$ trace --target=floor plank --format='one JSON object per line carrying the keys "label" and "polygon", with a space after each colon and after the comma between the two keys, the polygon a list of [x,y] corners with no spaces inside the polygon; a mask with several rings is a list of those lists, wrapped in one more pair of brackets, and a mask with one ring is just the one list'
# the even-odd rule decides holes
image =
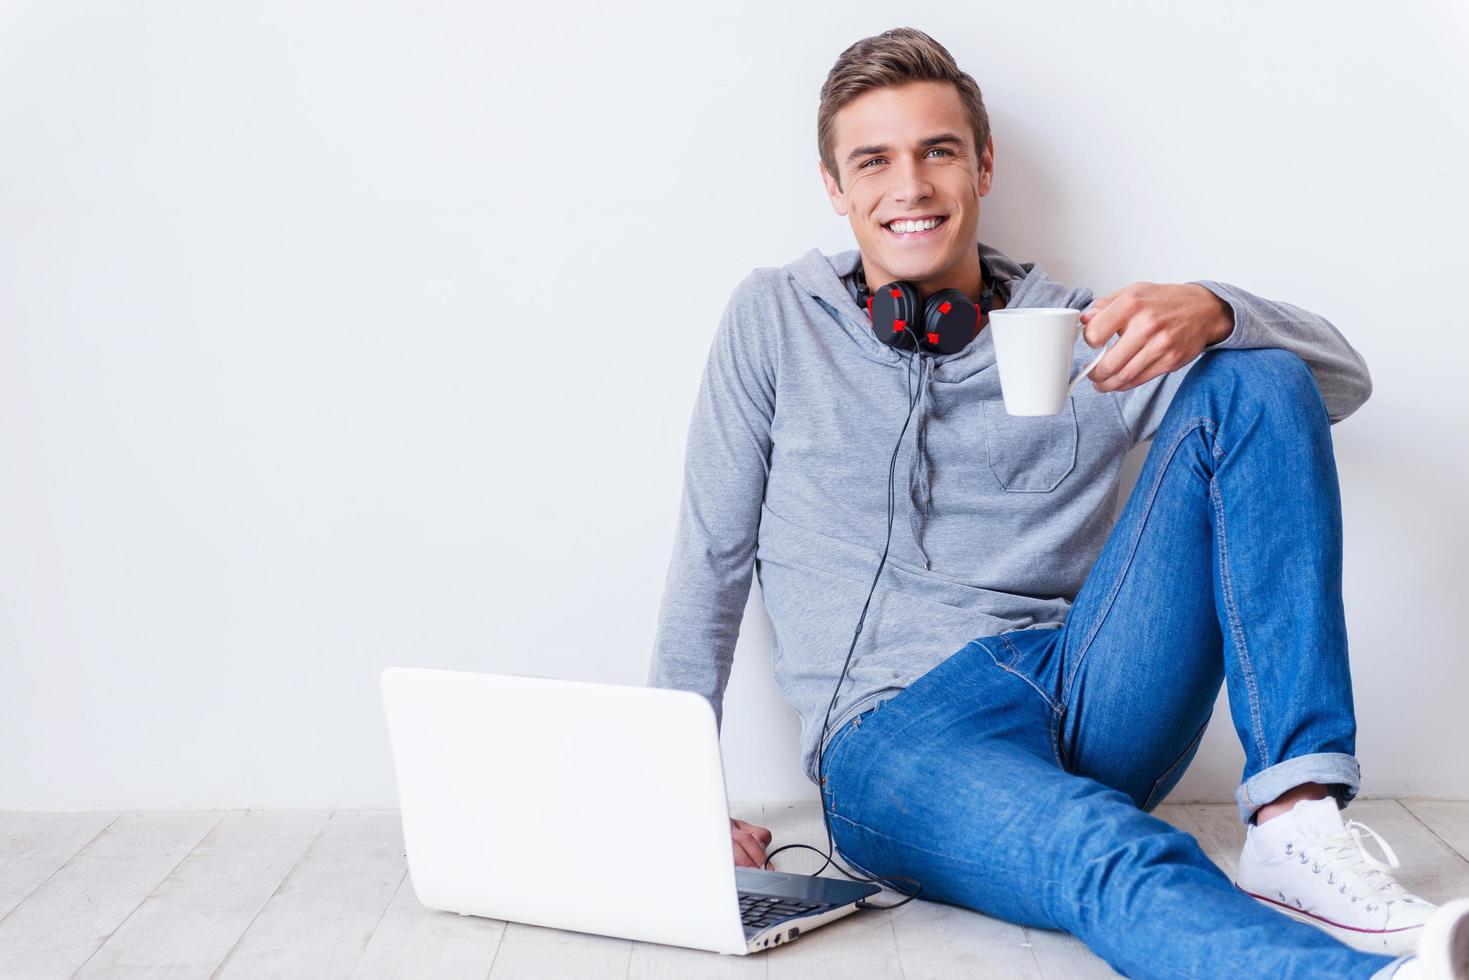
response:
{"label": "floor plank", "polygon": [[1403,800],[1402,805],[1449,847],[1453,848],[1462,858],[1469,859],[1469,801],[1411,800]]}
{"label": "floor plank", "polygon": [[762,980],[768,976],[767,956],[765,952],[741,956],[648,943],[633,943],[627,976],[632,980],[684,980],[695,977],[705,980],[737,980],[741,977]]}
{"label": "floor plank", "polygon": [[[829,975],[916,980],[960,975],[1047,978],[1115,977],[1107,965],[1070,934],[1018,926],[940,902],[919,900],[890,911],[866,910],[805,936],[799,942],[745,958],[431,911],[419,904],[407,876],[397,812],[306,813],[238,811],[228,814],[0,814],[0,904],[0,949],[0,978],[81,977],[222,977],[491,978],[495,980],[557,976],[646,980],[765,980]],[[1469,802],[1358,800],[1343,814],[1380,832],[1403,860],[1398,880],[1433,902],[1469,893]],[[1233,804],[1161,805],[1156,816],[1194,835],[1210,858],[1232,877],[1244,832]],[[776,846],[797,841],[824,850],[827,836],[815,800],[795,805],[738,804],[730,812],[773,831]],[[825,859],[812,851],[792,848],[775,858],[780,869],[811,874]],[[878,901],[894,902],[900,896],[888,889]]]}
{"label": "floor plank", "polygon": [[955,976],[1023,978],[1040,978],[1042,974],[1030,940],[1022,926],[989,917],[968,909],[920,898],[890,912],[904,980],[943,980]]}
{"label": "floor plank", "polygon": [[76,976],[90,980],[101,977],[163,975],[175,978],[209,978],[328,821],[329,812],[280,812],[237,811],[227,814],[83,966]]}
{"label": "floor plank", "polygon": [[768,976],[773,980],[806,980],[811,977],[897,977],[903,974],[891,919],[892,913],[865,911],[838,920],[801,937],[798,942],[756,954],[767,958]]}
{"label": "floor plank", "polygon": [[30,980],[72,976],[225,815],[218,812],[128,814],[117,818],[34,891],[0,922],[0,977]]}
{"label": "floor plank", "polygon": [[1118,974],[1076,937],[1069,933],[1028,927],[1025,931],[1041,971],[1041,975],[1049,980],[1074,980],[1092,980],[1096,978],[1116,978]]}
{"label": "floor plank", "polygon": [[0,920],[8,915],[29,895],[107,827],[117,816],[112,813],[83,812],[79,813],[12,813],[0,815]]}
{"label": "floor plank", "polygon": [[406,872],[399,814],[395,811],[336,811],[230,952],[216,975],[227,980],[255,980],[308,977],[319,980],[349,976],[368,944]]}
{"label": "floor plank", "polygon": [[[1393,872],[1395,878],[1411,891],[1434,903],[1442,903],[1456,897],[1469,895],[1469,861],[1446,843],[1396,799],[1355,801],[1343,812],[1346,818],[1360,821],[1382,836],[1397,853],[1402,866]],[[1369,853],[1375,853],[1376,845],[1368,838]]]}
{"label": "floor plank", "polygon": [[1179,829],[1183,830],[1191,834],[1196,834],[1198,829],[1186,805],[1165,803],[1155,808],[1152,815]]}
{"label": "floor plank", "polygon": [[427,908],[419,902],[410,877],[404,877],[383,917],[351,975],[354,980],[410,980],[414,978],[454,980],[481,980],[488,974],[506,928],[504,920],[461,915]]}
{"label": "floor plank", "polygon": [[633,941],[542,927],[512,922],[507,925],[492,964],[487,980],[540,980],[563,977],[585,980],[625,980],[629,972]]}
{"label": "floor plank", "polygon": [[1186,810],[1197,829],[1193,832],[1206,853],[1232,881],[1237,871],[1238,860],[1245,836],[1245,826],[1240,819],[1238,805],[1226,803],[1187,805]]}

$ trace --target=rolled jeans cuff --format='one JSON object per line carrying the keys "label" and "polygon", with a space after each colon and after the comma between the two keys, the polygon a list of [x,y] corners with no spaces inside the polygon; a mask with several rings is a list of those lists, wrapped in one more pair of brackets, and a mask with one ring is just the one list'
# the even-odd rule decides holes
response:
{"label": "rolled jeans cuff", "polygon": [[1235,792],[1242,821],[1248,824],[1257,810],[1296,786],[1312,782],[1334,787],[1339,807],[1344,807],[1357,795],[1360,785],[1360,768],[1355,756],[1342,753],[1314,753],[1289,759],[1271,766],[1245,781]]}

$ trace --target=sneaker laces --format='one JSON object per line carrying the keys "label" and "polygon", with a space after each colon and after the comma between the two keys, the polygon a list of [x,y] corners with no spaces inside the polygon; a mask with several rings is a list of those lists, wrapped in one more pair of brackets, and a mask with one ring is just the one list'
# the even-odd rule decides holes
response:
{"label": "sneaker laces", "polygon": [[[1335,884],[1338,877],[1349,877],[1365,891],[1361,897],[1386,904],[1400,899],[1413,897],[1389,872],[1400,867],[1400,862],[1389,844],[1376,832],[1366,825],[1354,820],[1345,822],[1345,832],[1310,843],[1301,851],[1301,863],[1312,863],[1313,870],[1330,869],[1328,882]],[[1363,833],[1376,840],[1387,862],[1379,860],[1367,851]],[[1346,892],[1346,885],[1342,884],[1340,891]]]}

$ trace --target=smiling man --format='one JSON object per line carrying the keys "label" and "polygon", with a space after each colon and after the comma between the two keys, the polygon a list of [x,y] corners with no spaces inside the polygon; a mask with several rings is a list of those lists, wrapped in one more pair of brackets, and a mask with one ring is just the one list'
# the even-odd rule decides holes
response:
{"label": "smiling man", "polygon": [[[899,28],[851,45],[828,74],[818,112],[819,172],[835,212],[848,218],[859,248],[755,270],[737,286],[716,332],[689,428],[682,502],[648,682],[704,694],[718,719],[753,568],[774,627],[776,682],[802,719],[802,765],[820,791],[840,854],[856,869],[921,881],[923,895],[1017,922],[1071,931],[1126,976],[1469,976],[1469,901],[1436,908],[1405,890],[1364,846],[1365,827],[1340,816],[1360,788],[1341,584],[1341,507],[1329,428],[1365,402],[1372,386],[1363,359],[1324,317],[1220,282],[1134,283],[1097,298],[977,240],[981,207],[995,180],[995,146],[978,86],[933,38]],[[1002,306],[1085,310],[1074,364],[1110,340],[1111,349],[1057,417],[1006,415],[985,317]],[[1247,760],[1237,798],[1248,831],[1235,883],[1223,876],[1189,835],[1149,815],[1192,761],[1222,683]],[[870,294],[904,280],[922,297],[955,288],[979,309],[975,333],[948,352],[926,350],[918,333],[879,338],[870,317]],[[769,830],[732,821],[735,863],[764,864]],[[1121,516],[1113,520],[1123,457],[1148,440],[1153,446]],[[899,474],[894,535],[886,492],[890,466]]]}

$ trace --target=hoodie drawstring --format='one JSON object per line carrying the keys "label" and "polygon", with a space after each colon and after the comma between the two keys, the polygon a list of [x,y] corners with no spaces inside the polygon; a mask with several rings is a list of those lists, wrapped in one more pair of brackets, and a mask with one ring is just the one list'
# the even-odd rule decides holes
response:
{"label": "hoodie drawstring", "polygon": [[931,467],[926,445],[927,420],[932,408],[931,386],[933,358],[920,356],[913,456],[909,474],[910,528],[914,543],[922,559],[925,570],[931,570],[929,558],[922,545],[922,535],[930,514],[931,504],[931,493],[930,489]]}

